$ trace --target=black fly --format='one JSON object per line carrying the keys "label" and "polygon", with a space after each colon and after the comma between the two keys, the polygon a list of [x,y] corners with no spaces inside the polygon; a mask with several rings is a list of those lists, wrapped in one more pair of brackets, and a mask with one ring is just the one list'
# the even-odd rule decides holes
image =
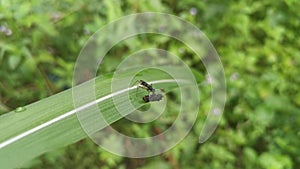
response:
{"label": "black fly", "polygon": [[155,90],[152,86],[152,84],[148,84],[148,83],[142,80],[138,80],[139,84],[138,87],[146,89],[146,90],[151,92],[154,93],[155,93]]}
{"label": "black fly", "polygon": [[[162,94],[157,94],[156,95],[155,90],[152,86],[152,84],[149,84],[143,80],[140,80],[136,81],[140,83],[139,84],[137,90],[139,87],[145,89],[149,92],[151,92],[151,94],[146,95],[143,97],[143,101],[146,102],[158,101],[162,100],[163,96]],[[165,90],[161,89],[159,90],[163,91]]]}
{"label": "black fly", "polygon": [[144,96],[143,98],[144,102],[159,101],[163,98],[163,95],[162,94],[158,94],[152,93],[154,94]]}

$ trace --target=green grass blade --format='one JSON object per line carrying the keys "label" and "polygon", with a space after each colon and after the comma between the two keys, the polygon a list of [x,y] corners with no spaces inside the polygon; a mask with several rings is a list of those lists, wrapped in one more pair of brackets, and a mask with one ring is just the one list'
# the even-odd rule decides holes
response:
{"label": "green grass blade", "polygon": [[[109,75],[102,76],[76,87],[77,88],[84,91],[86,87],[90,87],[87,84],[95,81],[95,92],[97,100],[92,103],[88,103],[74,110],[72,95],[72,89],[67,90],[29,105],[24,107],[27,110],[18,112],[14,111],[8,113],[4,115],[0,116],[0,160],[1,168],[14,168],[21,167],[26,162],[33,158],[51,150],[68,145],[87,137],[80,124],[75,113],[78,109],[83,108],[89,104],[97,104],[103,111],[101,112],[108,124],[110,124],[122,118],[122,117],[115,108],[111,98],[106,96],[113,95],[117,97],[118,93],[110,93],[112,74]],[[177,86],[175,82],[164,74],[154,73],[146,75],[140,75],[139,78],[151,78],[161,80],[160,82],[167,80],[172,80],[167,83],[161,83],[168,91]],[[122,75],[123,78],[130,77],[133,73],[129,71]],[[143,106],[143,102],[135,102],[135,107]],[[136,86],[124,90],[124,92],[135,89]],[[86,97],[83,92],[82,99]],[[170,69],[176,71],[175,67]],[[135,110],[128,110],[129,113]],[[177,70],[179,74],[181,72]],[[159,88],[159,82],[157,85]]]}

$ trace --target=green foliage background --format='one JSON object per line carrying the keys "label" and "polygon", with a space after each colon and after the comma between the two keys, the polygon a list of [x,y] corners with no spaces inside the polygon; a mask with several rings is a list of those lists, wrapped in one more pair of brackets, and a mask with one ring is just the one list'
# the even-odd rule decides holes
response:
{"label": "green foliage background", "polygon": [[[294,0],[285,0],[279,1],[265,0],[259,1],[243,0],[239,1],[231,0],[224,1],[218,0],[183,0],[179,1],[171,0],[105,0],[101,1],[93,0],[86,2],[78,0],[46,1],[33,0],[29,1],[7,0],[1,0],[0,12],[0,113],[2,114],[19,106],[25,105],[59,92],[71,87],[73,67],[80,50],[88,38],[102,26],[122,16],[134,13],[151,11],[169,13],[180,17],[194,24],[204,32],[212,42],[219,54],[223,63],[227,80],[227,102],[222,121],[213,136],[204,144],[198,144],[198,136],[200,132],[197,123],[190,134],[176,147],[160,156],[142,159],[132,159],[115,156],[103,150],[87,139],[59,150],[55,150],[31,161],[27,166],[33,168],[144,168],[206,168],[283,169],[297,168],[300,164],[300,133],[299,129],[300,123],[300,86],[300,54],[299,50],[300,42],[299,33],[300,25],[300,1]],[[183,50],[179,44],[156,36],[156,44],[137,39],[129,40],[110,52],[108,59],[101,68],[101,72],[112,72],[121,59],[135,50],[148,47],[163,48],[180,56],[194,69],[203,70],[203,66],[197,56],[187,50]],[[135,127],[126,129],[140,136],[145,136],[149,130],[158,129],[152,122],[143,129]],[[204,99],[203,107],[209,106],[209,102]],[[204,112],[200,112],[199,116],[204,116]]]}

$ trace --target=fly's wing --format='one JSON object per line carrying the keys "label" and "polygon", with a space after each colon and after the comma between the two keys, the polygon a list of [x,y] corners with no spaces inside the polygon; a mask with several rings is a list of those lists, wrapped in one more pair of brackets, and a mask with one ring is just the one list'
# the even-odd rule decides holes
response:
{"label": "fly's wing", "polygon": [[149,96],[149,101],[160,101],[162,99],[163,95],[161,94],[155,94],[155,93]]}
{"label": "fly's wing", "polygon": [[158,101],[162,100],[163,96],[162,94],[157,94],[156,97],[157,102]]}

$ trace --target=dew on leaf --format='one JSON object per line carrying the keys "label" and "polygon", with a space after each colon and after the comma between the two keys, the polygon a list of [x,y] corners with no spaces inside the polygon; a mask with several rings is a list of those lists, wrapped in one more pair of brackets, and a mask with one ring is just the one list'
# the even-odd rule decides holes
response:
{"label": "dew on leaf", "polygon": [[15,113],[16,111],[17,113],[25,111],[27,109],[24,107],[19,107],[15,109]]}

